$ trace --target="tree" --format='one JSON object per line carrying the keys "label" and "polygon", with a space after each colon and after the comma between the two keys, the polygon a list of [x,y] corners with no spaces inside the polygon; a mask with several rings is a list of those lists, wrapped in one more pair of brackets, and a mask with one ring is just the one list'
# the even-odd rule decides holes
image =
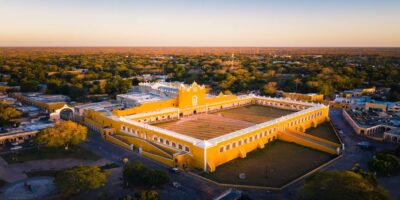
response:
{"label": "tree", "polygon": [[105,185],[107,179],[108,173],[102,171],[99,167],[95,166],[78,166],[63,171],[57,174],[54,181],[58,189],[66,196],[67,196],[91,189],[95,189]]}
{"label": "tree", "polygon": [[144,190],[146,191],[142,191],[139,193],[135,193],[133,200],[160,200],[159,194],[155,191],[151,190]]}
{"label": "tree", "polygon": [[296,86],[296,90],[294,91],[298,92],[298,85],[303,82],[301,80],[300,78],[297,78],[292,81],[294,82]]}
{"label": "tree", "polygon": [[277,87],[277,83],[275,82],[270,82],[266,84],[265,84],[263,88],[263,92],[268,95],[273,95],[275,94],[277,90],[276,85]]}
{"label": "tree", "polygon": [[20,112],[13,107],[8,105],[2,104],[0,104],[0,124],[5,125],[10,125],[14,124],[13,119],[17,118],[21,116],[21,112]]}
{"label": "tree", "polygon": [[59,147],[63,146],[67,149],[69,145],[76,145],[80,143],[85,140],[86,140],[87,136],[87,128],[76,123],[71,121],[67,121],[63,122],[59,122],[55,124],[55,127],[51,127],[44,129],[39,132],[35,138],[35,141],[40,144],[44,144],[49,147]]}
{"label": "tree", "polygon": [[376,186],[378,183],[376,176],[374,173],[366,171],[367,170],[362,169],[359,163],[356,163],[351,170],[351,171],[361,175],[363,178],[367,180],[371,183]]}
{"label": "tree", "polygon": [[21,91],[24,92],[34,92],[38,91],[39,87],[37,86],[39,86],[39,82],[35,80],[23,80],[21,83],[20,88],[21,86]]}
{"label": "tree", "polygon": [[372,171],[378,173],[376,174],[384,175],[388,176],[389,175],[396,171],[399,167],[399,160],[395,155],[383,152],[379,152],[381,153],[377,153],[372,159],[368,161],[368,168]]}
{"label": "tree", "polygon": [[391,200],[392,198],[384,189],[380,187],[375,185],[361,175],[351,171],[325,171],[312,175],[311,177],[307,178],[305,183],[301,189],[299,195],[300,200],[368,200]]}
{"label": "tree", "polygon": [[125,93],[131,88],[132,84],[131,80],[125,80],[118,76],[117,76],[107,81],[105,88],[106,92],[110,95],[115,96],[115,95]]}
{"label": "tree", "polygon": [[123,174],[124,180],[127,185],[142,186],[159,186],[164,184],[168,182],[169,178],[168,173],[162,170],[155,170],[147,168],[146,166],[139,162],[136,162],[132,163],[126,164],[123,170]]}

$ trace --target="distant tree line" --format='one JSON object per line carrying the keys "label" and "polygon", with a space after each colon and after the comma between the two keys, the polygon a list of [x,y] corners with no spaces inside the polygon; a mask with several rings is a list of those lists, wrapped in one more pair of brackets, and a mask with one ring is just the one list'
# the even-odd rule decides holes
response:
{"label": "distant tree line", "polygon": [[[330,96],[336,91],[373,86],[391,88],[390,100],[400,100],[400,61],[397,57],[383,56],[327,55],[320,57],[294,55],[290,57],[276,57],[264,54],[236,54],[234,60],[230,54],[172,55],[158,55],[115,53],[99,54],[54,54],[36,55],[0,56],[0,81],[7,81],[10,86],[19,85],[24,92],[41,90],[51,94],[64,94],[77,101],[86,101],[90,95],[106,94],[112,97],[117,94],[126,92],[131,86],[137,84],[138,80],[135,76],[145,74],[168,74],[171,81],[182,81],[188,83],[195,81],[209,85],[217,92],[234,93],[250,91],[254,91],[273,96],[277,90],[306,93],[315,92]],[[85,73],[75,73],[76,69],[84,69]]]}

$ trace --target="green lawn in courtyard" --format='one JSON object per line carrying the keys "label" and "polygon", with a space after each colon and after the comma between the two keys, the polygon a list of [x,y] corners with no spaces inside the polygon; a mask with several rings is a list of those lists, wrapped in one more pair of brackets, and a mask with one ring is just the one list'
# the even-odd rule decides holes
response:
{"label": "green lawn in courtyard", "polygon": [[101,158],[93,153],[79,146],[74,147],[70,147],[67,151],[63,148],[52,148],[44,147],[28,149],[21,150],[6,154],[2,155],[3,159],[7,161],[9,164],[14,163],[23,162],[32,160],[55,159],[69,158],[73,158],[89,160],[97,160]]}
{"label": "green lawn in courtyard", "polygon": [[321,124],[320,124],[315,128],[310,128],[306,130],[306,134],[307,133],[314,136],[329,140],[330,141],[337,143],[340,143],[339,139],[338,139],[332,126],[330,123],[331,122],[325,122]]}
{"label": "green lawn in courtyard", "polygon": [[[201,175],[212,180],[222,183],[263,186],[274,187],[279,187],[299,177],[332,159],[335,156],[319,151],[315,150],[292,143],[284,142],[279,140],[269,144],[268,143],[264,149],[254,151],[248,154],[246,158],[242,159],[239,158],[217,167],[216,171],[212,173],[203,173]],[[242,180],[238,177],[239,173],[245,173],[246,178]]]}

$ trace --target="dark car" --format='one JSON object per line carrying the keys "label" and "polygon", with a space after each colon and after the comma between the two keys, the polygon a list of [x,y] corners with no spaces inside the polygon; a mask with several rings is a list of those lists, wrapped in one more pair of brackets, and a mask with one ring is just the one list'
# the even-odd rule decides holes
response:
{"label": "dark car", "polygon": [[377,148],[369,142],[367,141],[363,141],[358,143],[357,144],[358,147],[359,145],[360,149],[368,151],[373,151]]}

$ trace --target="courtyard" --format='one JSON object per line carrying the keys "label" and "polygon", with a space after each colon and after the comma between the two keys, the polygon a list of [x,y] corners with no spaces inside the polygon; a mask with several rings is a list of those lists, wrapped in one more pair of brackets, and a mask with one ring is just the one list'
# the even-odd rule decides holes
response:
{"label": "courtyard", "polygon": [[[295,144],[281,141],[279,140],[267,145],[264,149],[254,151],[248,154],[246,158],[242,159],[236,159],[217,167],[216,171],[212,173],[203,173],[202,176],[220,183],[273,187],[280,187],[289,182],[305,174],[311,170],[333,159],[332,155]],[[243,173],[245,177],[244,179],[239,178],[239,174]]]}
{"label": "courtyard", "polygon": [[294,111],[287,110],[271,107],[256,105],[250,105],[237,108],[230,109],[208,114],[200,114],[182,118],[181,119],[162,123],[154,124],[156,126],[190,136],[198,139],[205,140],[211,139],[223,135],[252,126],[256,124],[268,121],[286,115],[293,113]]}
{"label": "courtyard", "polygon": [[220,111],[213,113],[214,115],[218,115],[226,118],[235,119],[248,122],[257,124],[260,123],[264,122],[287,115],[288,115],[295,112],[296,111],[282,109],[268,106],[256,105],[250,105],[246,106],[236,108]]}
{"label": "courtyard", "polygon": [[316,128],[310,128],[306,130],[306,133],[318,137],[331,141],[331,142],[340,143],[340,142],[336,134],[334,129],[329,121],[327,121],[323,123],[318,125]]}

